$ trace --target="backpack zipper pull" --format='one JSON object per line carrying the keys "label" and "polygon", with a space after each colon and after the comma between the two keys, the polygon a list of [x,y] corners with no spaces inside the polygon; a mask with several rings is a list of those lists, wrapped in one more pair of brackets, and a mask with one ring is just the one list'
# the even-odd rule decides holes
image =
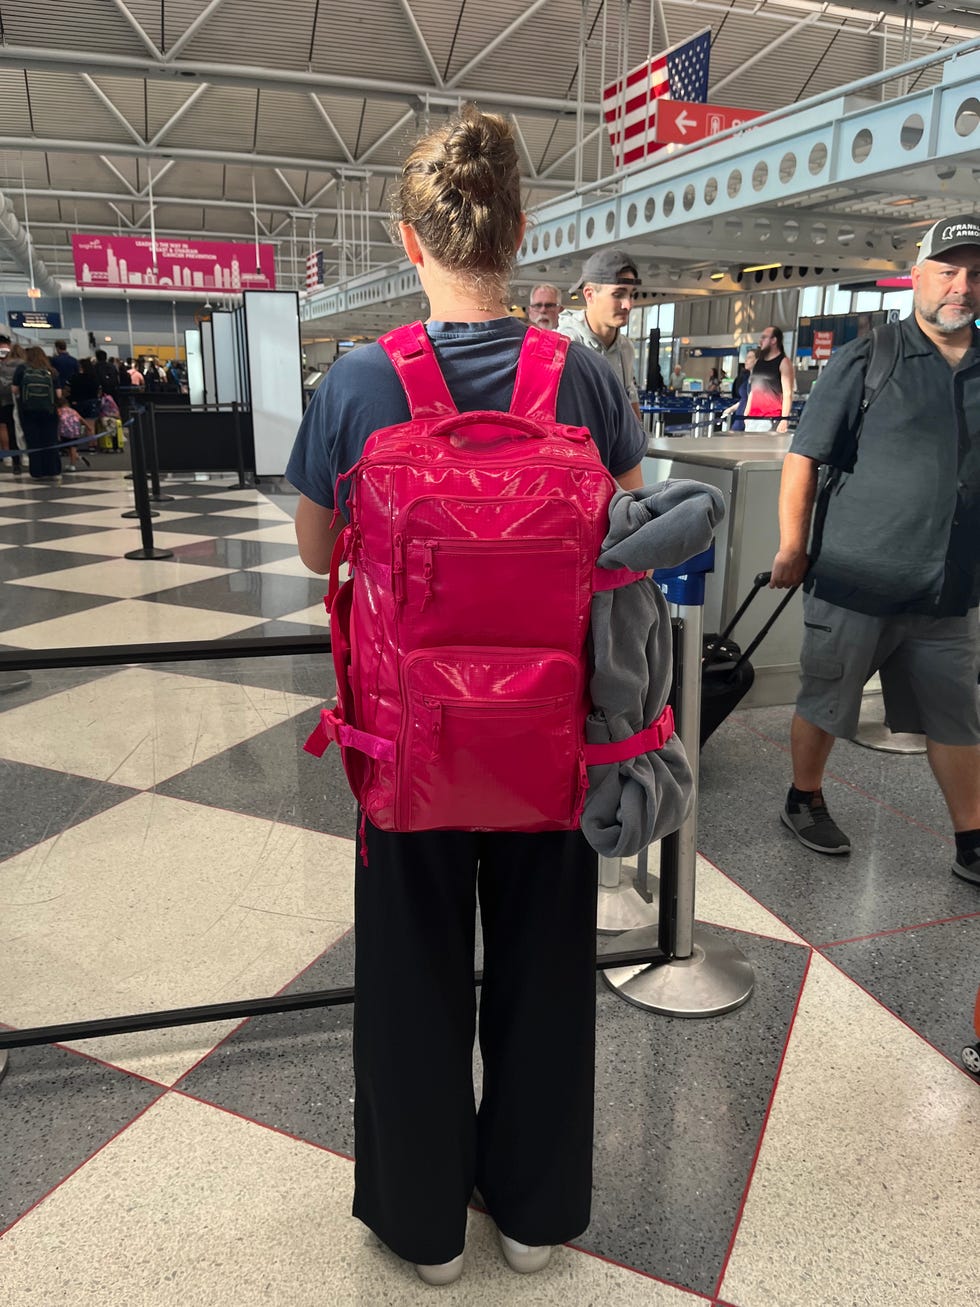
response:
{"label": "backpack zipper pull", "polygon": [[438,759],[442,727],[442,720],[443,706],[442,701],[426,697],[424,702],[430,713],[430,757],[432,761]]}
{"label": "backpack zipper pull", "polygon": [[422,577],[425,583],[425,588],[420,610],[424,611],[433,596],[433,574],[434,566],[433,561],[434,547],[432,541],[428,541],[424,544]]}
{"label": "backpack zipper pull", "polygon": [[405,569],[403,536],[397,533],[394,538],[394,550],[392,580],[395,603],[400,604],[404,602],[404,575]]}

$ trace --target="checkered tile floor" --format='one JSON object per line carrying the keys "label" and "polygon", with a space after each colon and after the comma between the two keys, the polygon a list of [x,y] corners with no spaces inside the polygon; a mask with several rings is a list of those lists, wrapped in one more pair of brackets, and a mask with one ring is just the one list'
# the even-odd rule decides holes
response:
{"label": "checkered tile floor", "polygon": [[[755,994],[740,1011],[702,1023],[656,1017],[628,1006],[599,983],[595,1199],[590,1230],[539,1276],[516,1277],[502,1266],[485,1216],[472,1212],[464,1280],[438,1294],[446,1304],[734,1304],[738,1307],[930,1306],[974,1299],[980,1087],[956,1065],[980,976],[980,895],[949,875],[949,825],[923,760],[838,748],[827,795],[856,848],[850,860],[814,858],[775,820],[786,779],[789,709],[741,711],[719,730],[702,757],[698,915],[744,950],[756,974]],[[30,687],[0,695],[0,1022],[14,1028],[352,983],[353,805],[333,750],[317,762],[300,749],[332,687],[323,657],[216,659],[211,662],[34,672]],[[351,1011],[335,1008],[14,1051],[0,1093],[0,1283],[4,1307],[65,1304],[408,1304],[432,1300],[411,1269],[371,1242],[351,1216]],[[171,484],[155,532],[173,560],[127,561],[139,533],[119,516],[132,502],[129,482],[93,471],[46,490],[0,475],[0,646],[32,649],[196,639],[301,634],[323,629],[322,584],[297,561],[288,497],[216,484]]]}

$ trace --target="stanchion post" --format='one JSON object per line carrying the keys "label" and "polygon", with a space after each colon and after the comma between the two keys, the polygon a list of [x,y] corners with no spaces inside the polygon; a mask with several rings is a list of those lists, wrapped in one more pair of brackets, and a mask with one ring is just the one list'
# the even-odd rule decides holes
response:
{"label": "stanchion post", "polygon": [[701,690],[702,622],[705,574],[713,568],[713,548],[676,569],[656,574],[680,618],[677,690],[675,710],[678,731],[694,777],[694,795],[690,814],[677,832],[662,841],[659,926],[630,932],[623,938],[636,950],[657,944],[668,959],[665,963],[604,971],[605,982],[632,1005],[662,1014],[683,1017],[708,1017],[731,1011],[745,1003],[754,989],[754,972],[745,955],[733,944],[694,924]]}
{"label": "stanchion post", "polygon": [[125,553],[126,559],[161,559],[173,557],[173,552],[156,548],[154,546],[150,504],[147,486],[147,472],[145,458],[142,417],[145,409],[137,410],[130,443],[133,474],[133,486],[136,511],[139,518],[142,544],[142,548]]}
{"label": "stanchion post", "polygon": [[245,464],[241,425],[241,406],[238,400],[232,402],[232,408],[234,423],[234,435],[238,475],[238,488],[247,488],[248,486]]}
{"label": "stanchion post", "polygon": [[154,503],[165,502],[172,502],[175,497],[161,493],[155,404],[148,404],[149,426],[148,457],[151,488],[150,498]]}

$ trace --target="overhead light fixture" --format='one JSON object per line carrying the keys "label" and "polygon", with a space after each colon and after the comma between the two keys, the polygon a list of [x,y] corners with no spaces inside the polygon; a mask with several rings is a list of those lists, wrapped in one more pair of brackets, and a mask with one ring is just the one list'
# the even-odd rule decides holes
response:
{"label": "overhead light fixture", "polygon": [[710,274],[710,279],[713,281],[719,281],[725,278],[726,273],[719,271],[717,271]]}
{"label": "overhead light fixture", "polygon": [[925,197],[904,197],[889,202],[889,207],[902,207],[916,204],[922,201]]}
{"label": "overhead light fixture", "polygon": [[742,271],[746,273],[781,268],[782,266],[781,262],[773,262],[760,265],[745,266]]}

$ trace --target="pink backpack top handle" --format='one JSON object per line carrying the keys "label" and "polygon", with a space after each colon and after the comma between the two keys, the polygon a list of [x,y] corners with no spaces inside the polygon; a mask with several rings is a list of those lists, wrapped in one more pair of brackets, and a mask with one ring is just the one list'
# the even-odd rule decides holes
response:
{"label": "pink backpack top handle", "polygon": [[539,422],[552,423],[556,422],[556,405],[558,389],[570,340],[555,331],[544,330],[531,326],[527,330],[519,358],[510,412]]}
{"label": "pink backpack top handle", "polygon": [[378,342],[395,367],[406,396],[412,419],[426,419],[448,417],[458,414],[458,410],[451,396],[437,361],[432,344],[421,320],[395,329],[379,338]]}

